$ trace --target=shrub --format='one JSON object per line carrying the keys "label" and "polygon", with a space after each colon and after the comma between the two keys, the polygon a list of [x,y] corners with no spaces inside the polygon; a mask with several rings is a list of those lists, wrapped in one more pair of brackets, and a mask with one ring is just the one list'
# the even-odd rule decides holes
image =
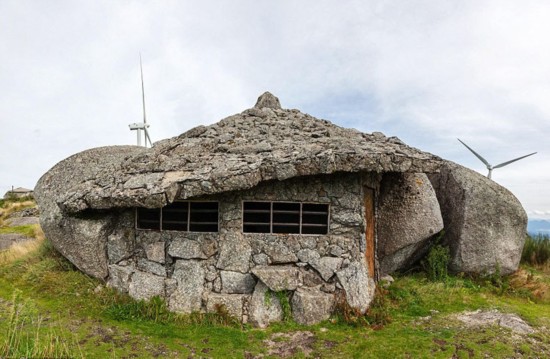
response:
{"label": "shrub", "polygon": [[448,266],[450,259],[450,252],[448,247],[445,247],[439,244],[435,244],[430,250],[426,257],[421,263],[429,279],[433,281],[445,281],[448,277]]}
{"label": "shrub", "polygon": [[525,264],[536,265],[544,265],[550,262],[550,236],[546,234],[538,234],[534,236],[528,235],[526,239],[521,258],[521,262]]}

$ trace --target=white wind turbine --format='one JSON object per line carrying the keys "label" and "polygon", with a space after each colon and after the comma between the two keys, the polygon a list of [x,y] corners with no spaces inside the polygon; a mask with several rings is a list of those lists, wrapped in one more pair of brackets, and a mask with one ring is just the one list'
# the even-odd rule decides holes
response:
{"label": "white wind turbine", "polygon": [[503,167],[514,162],[530,156],[536,154],[537,152],[532,153],[501,163],[497,165],[493,166],[486,160],[480,155],[462,141],[459,138],[458,140],[467,148],[480,160],[485,164],[489,172],[488,173],[487,177],[491,180],[492,171],[495,169]]}
{"label": "white wind turbine", "polygon": [[147,140],[152,148],[152,143],[148,133],[147,129],[150,125],[146,121],[145,97],[144,92],[144,86],[143,75],[141,55],[140,56],[140,61],[141,81],[142,93],[143,115],[143,122],[139,123],[133,123],[129,125],[130,130],[137,130],[137,145],[141,147],[141,137],[142,139],[141,131],[144,130],[144,146],[147,147]]}

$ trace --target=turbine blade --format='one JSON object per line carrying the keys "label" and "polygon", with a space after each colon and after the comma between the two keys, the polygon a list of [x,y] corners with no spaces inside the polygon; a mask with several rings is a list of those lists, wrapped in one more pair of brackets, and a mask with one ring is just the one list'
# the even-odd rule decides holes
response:
{"label": "turbine blade", "polygon": [[477,153],[471,148],[462,141],[461,140],[457,138],[459,141],[460,142],[467,148],[479,159],[489,168],[491,166],[488,162],[488,161],[483,158],[482,156]]}
{"label": "turbine blade", "polygon": [[494,168],[500,168],[505,166],[514,162],[522,159],[533,155],[537,153],[538,152],[534,152],[534,153],[529,154],[512,160],[499,164],[493,167]]}
{"label": "turbine blade", "polygon": [[148,132],[146,128],[144,128],[146,140],[147,143],[147,139],[148,140],[151,147],[152,147],[152,142],[149,136]]}
{"label": "turbine blade", "polygon": [[142,65],[141,52],[140,55],[140,66],[141,78],[142,96],[143,114],[144,123],[146,124],[146,115],[145,102],[144,85],[143,74]]}

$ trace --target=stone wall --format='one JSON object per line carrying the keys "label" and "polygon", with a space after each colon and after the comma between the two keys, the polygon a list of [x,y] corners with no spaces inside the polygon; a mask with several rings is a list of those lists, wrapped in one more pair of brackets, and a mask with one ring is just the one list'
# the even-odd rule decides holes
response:
{"label": "stone wall", "polygon": [[[261,327],[282,318],[283,314],[278,296],[272,293],[285,291],[290,301],[294,318],[298,323],[311,324],[328,318],[333,308],[335,291],[343,290],[350,305],[364,312],[367,308],[373,295],[374,283],[365,266],[364,251],[364,229],[363,185],[376,186],[378,182],[376,175],[342,174],[297,178],[284,181],[266,182],[250,190],[197,199],[219,201],[219,233],[201,233],[135,230],[133,210],[122,216],[118,227],[109,238],[107,245],[109,263],[109,284],[137,299],[148,299],[156,295],[166,299],[170,309],[177,312],[214,311],[222,304],[234,316]],[[296,235],[249,233],[242,233],[242,201],[249,200],[309,202],[330,203],[329,230],[328,235]]]}

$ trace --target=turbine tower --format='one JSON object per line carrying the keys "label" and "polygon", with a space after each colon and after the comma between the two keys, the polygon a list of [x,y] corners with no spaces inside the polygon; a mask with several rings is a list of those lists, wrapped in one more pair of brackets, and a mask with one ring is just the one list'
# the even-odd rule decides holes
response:
{"label": "turbine tower", "polygon": [[459,138],[458,140],[468,149],[481,161],[485,164],[489,172],[488,173],[487,177],[491,180],[492,172],[493,170],[499,168],[503,167],[514,162],[533,155],[537,153],[537,152],[532,153],[513,159],[509,161],[504,162],[497,165],[493,166],[486,160],[480,155],[462,141]]}
{"label": "turbine tower", "polygon": [[145,97],[144,92],[144,86],[143,75],[141,55],[140,53],[140,63],[141,81],[142,95],[143,117],[143,122],[139,123],[133,123],[129,125],[130,130],[136,130],[137,134],[137,145],[141,147],[141,140],[142,136],[141,131],[144,130],[144,146],[147,147],[147,141],[152,148],[152,143],[148,133],[147,129],[150,125],[146,121]]}

